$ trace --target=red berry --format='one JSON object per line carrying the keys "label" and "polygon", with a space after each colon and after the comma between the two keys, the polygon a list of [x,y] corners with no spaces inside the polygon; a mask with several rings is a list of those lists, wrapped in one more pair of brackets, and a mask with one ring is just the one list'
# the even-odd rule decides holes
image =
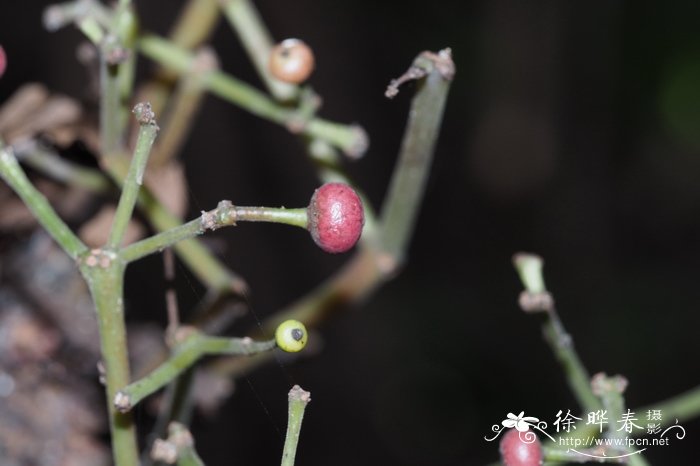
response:
{"label": "red berry", "polygon": [[[510,429],[502,438],[500,444],[500,450],[502,462],[504,466],[538,466],[542,464],[543,458],[541,443],[534,432],[530,431],[522,433],[515,429]],[[534,439],[533,443],[525,443],[528,441]]]}
{"label": "red berry", "polygon": [[313,53],[310,47],[302,41],[297,39],[286,39],[278,44],[272,49],[268,65],[270,73],[276,78],[287,83],[298,84],[306,80],[310,75],[314,68],[315,62]]}
{"label": "red berry", "polygon": [[339,253],[344,252],[352,248],[360,238],[364,222],[364,213],[362,201],[354,190],[349,186],[343,183],[327,183],[316,190],[312,197],[307,211],[308,219],[308,228],[315,243],[325,251],[331,253]]}
{"label": "red berry", "polygon": [[0,76],[1,78],[6,69],[7,61],[6,55],[4,50],[2,46],[0,44]]}

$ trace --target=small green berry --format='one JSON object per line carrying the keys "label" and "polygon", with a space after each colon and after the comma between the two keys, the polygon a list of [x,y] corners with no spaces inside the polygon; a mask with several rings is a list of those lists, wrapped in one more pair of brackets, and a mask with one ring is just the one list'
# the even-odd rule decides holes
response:
{"label": "small green berry", "polygon": [[308,337],[308,333],[304,325],[300,321],[294,320],[287,320],[280,324],[275,331],[275,338],[277,346],[285,352],[300,352],[306,345]]}

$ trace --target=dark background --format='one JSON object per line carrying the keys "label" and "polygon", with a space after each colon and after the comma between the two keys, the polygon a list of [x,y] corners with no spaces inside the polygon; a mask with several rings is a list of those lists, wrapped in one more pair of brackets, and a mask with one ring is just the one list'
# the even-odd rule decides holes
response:
{"label": "dark background", "polygon": [[[340,315],[320,328],[323,352],[294,364],[271,364],[240,380],[235,395],[214,418],[197,418],[193,427],[198,447],[208,466],[236,463],[252,466],[278,463],[286,420],[286,392],[294,382],[313,392],[298,452],[298,464],[369,464],[434,465],[483,464],[497,459],[497,445],[483,440],[508,412],[522,411],[552,423],[558,410],[577,409],[559,367],[540,336],[538,317],[524,315],[515,304],[520,286],[511,264],[511,254],[525,249],[544,256],[547,284],[590,372],[623,373],[630,381],[626,400],[632,409],[697,386],[700,219],[700,2],[626,1],[366,1],[342,2],[261,0],[256,2],[275,38],[301,37],[314,47],[318,66],[310,82],[324,98],[323,117],[364,125],[373,141],[366,157],[347,168],[377,207],[381,203],[399,145],[411,94],[410,85],[392,102],[382,96],[387,82],[404,71],[418,51],[451,47],[457,68],[427,194],[407,264],[401,275],[360,308]],[[212,207],[222,198],[241,204],[303,206],[318,183],[297,139],[284,130],[209,96],[182,155],[190,184],[191,215]],[[251,283],[253,314],[229,333],[240,335],[261,319],[305,293],[348,258],[323,255],[302,232],[277,226],[247,225],[214,235],[226,244],[225,261]],[[81,35],[71,28],[50,34],[40,27],[41,2],[2,2],[0,41],[8,52],[9,70],[0,82],[0,98],[7,98],[23,81],[42,81],[53,90],[86,99],[86,74],[74,56]],[[128,315],[132,321],[163,319],[162,295],[141,278],[156,260],[130,270]],[[212,41],[226,71],[261,86],[234,35],[223,20]],[[700,422],[686,422],[687,438],[647,452],[652,464],[679,464],[696,457],[694,441]],[[165,34],[183,1],[136,1],[143,27]],[[201,290],[181,267],[179,296],[184,309],[201,299]]]}

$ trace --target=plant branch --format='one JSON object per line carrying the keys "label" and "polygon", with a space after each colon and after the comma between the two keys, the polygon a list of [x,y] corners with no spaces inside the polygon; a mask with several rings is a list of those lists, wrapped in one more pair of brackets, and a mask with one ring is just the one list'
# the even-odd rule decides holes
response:
{"label": "plant branch", "polygon": [[[245,280],[226,267],[205,247],[195,239],[188,239],[175,244],[175,250],[181,258],[199,279],[209,288],[218,292],[228,293],[232,291],[239,294],[245,293],[248,288]],[[182,223],[180,219],[169,212],[163,205],[146,187],[140,190],[138,201],[139,206],[156,230],[162,232],[179,227]],[[112,157],[104,160],[104,166],[114,181],[120,185],[125,178],[129,167],[127,157]]]}
{"label": "plant branch", "polygon": [[201,217],[128,246],[124,248],[120,255],[125,262],[131,262],[176,244],[183,240],[203,234],[207,230],[214,230],[227,226],[234,226],[239,222],[262,222],[281,223],[306,228],[307,222],[306,209],[295,209],[256,207],[241,207],[235,206],[229,201],[221,201],[216,209],[202,213]]}
{"label": "plant branch", "polygon": [[9,147],[5,147],[2,141],[0,141],[0,175],[9,186],[17,193],[39,222],[69,256],[75,260],[88,249],[62,220],[48,202],[46,198],[37,190],[29,180]]}
{"label": "plant branch", "polygon": [[205,336],[195,331],[176,346],[170,358],[145,377],[121,389],[112,400],[119,411],[126,412],[147,396],[158,390],[171,381],[205,355],[250,355],[271,350],[276,347],[275,339],[257,342],[249,338],[226,338]]}
{"label": "plant branch", "polygon": [[[430,52],[422,52],[415,60],[407,73],[411,73],[411,79],[419,79],[418,90],[412,102],[408,122],[397,163],[381,212],[380,231],[381,249],[398,264],[402,263],[411,237],[429,174],[436,142],[441,124],[446,99],[455,70],[451,57],[450,49],[445,49],[437,54]],[[387,96],[392,97],[403,80],[393,80],[389,88],[393,93],[387,91]]]}
{"label": "plant branch", "polygon": [[140,103],[135,106],[133,111],[140,125],[139,133],[129,171],[123,183],[121,196],[116,211],[107,246],[111,249],[116,249],[120,247],[125,232],[137,201],[138,193],[143,181],[144,172],[158,129],[154,115],[148,103]]}
{"label": "plant branch", "polygon": [[525,289],[519,297],[519,305],[526,313],[543,312],[547,315],[542,328],[545,340],[563,368],[569,387],[584,412],[593,412],[599,410],[602,406],[600,401],[591,388],[591,378],[575,349],[572,337],[565,329],[557,313],[552,296],[546,289],[543,274],[543,261],[541,257],[530,253],[518,253],[513,256],[513,264]]}
{"label": "plant branch", "polygon": [[82,255],[79,262],[81,271],[89,287],[97,313],[99,327],[102,362],[105,368],[105,381],[114,461],[116,466],[138,466],[138,449],[134,423],[130,414],[117,412],[111,400],[116,396],[118,389],[129,383],[130,373],[127,352],[126,330],[124,320],[123,288],[124,266],[112,252],[98,249]]}
{"label": "plant branch", "polygon": [[219,68],[215,53],[206,47],[196,52],[192,68],[189,73],[181,75],[179,82],[170,100],[165,119],[161,118],[163,130],[161,132],[158,143],[155,147],[151,159],[154,166],[163,166],[176,155],[189,135],[192,127],[196,121],[196,116],[205,95],[205,90],[202,85],[205,76],[213,70]]}
{"label": "plant branch", "polygon": [[661,422],[662,426],[667,426],[673,424],[675,420],[681,422],[695,418],[700,414],[700,386],[699,386],[677,396],[646,406],[637,409],[636,412],[660,411],[664,416]]}
{"label": "plant branch", "polygon": [[592,412],[601,408],[601,404],[599,400],[593,393],[590,386],[590,375],[581,361],[575,349],[572,337],[566,331],[560,321],[554,307],[547,313],[547,317],[543,326],[543,333],[546,341],[562,367],[569,386],[576,399],[584,412]]}
{"label": "plant branch", "polygon": [[28,140],[14,146],[19,161],[52,178],[65,184],[84,188],[95,193],[104,193],[113,186],[103,174],[96,170],[82,166],[60,157],[54,152],[33,140]]}
{"label": "plant branch", "polygon": [[268,72],[268,64],[271,50],[274,44],[271,35],[265,26],[254,4],[249,0],[221,0],[221,7],[226,17],[240,39],[243,46],[267,88],[276,100],[287,101],[294,99],[298,94],[299,90],[297,86],[277,80]]}
{"label": "plant branch", "polygon": [[310,393],[302,389],[299,385],[295,385],[290,391],[288,395],[288,424],[282,458],[281,462],[281,466],[294,466],[296,453],[304,414],[306,407],[311,400]]}
{"label": "plant branch", "polygon": [[185,425],[178,422],[171,422],[168,427],[168,437],[166,440],[156,439],[150,453],[150,459],[156,461],[171,464],[177,462],[178,466],[205,466],[195,449],[194,445],[194,441],[190,432]]}
{"label": "plant branch", "polygon": [[125,119],[125,110],[122,104],[119,73],[119,62],[123,60],[125,52],[114,35],[108,35],[101,41],[100,52],[100,147],[103,156],[109,156],[117,153],[121,149]]}
{"label": "plant branch", "polygon": [[[414,157],[419,159],[423,170],[429,171],[436,137],[441,119],[444,98],[447,93],[454,70],[454,65],[446,52],[441,55],[424,52],[418,56],[424,60],[435,60],[433,67],[420,61],[428,72],[418,79],[425,78],[427,82],[419,88],[412,105],[412,114],[416,108],[425,114],[420,118],[410,117],[404,136],[404,141],[418,140],[416,144],[403,144],[411,156],[401,157],[394,170],[394,177],[405,181],[394,183],[393,193],[387,195],[381,219],[375,225],[373,215],[368,216],[358,250],[351,260],[338,272],[314,290],[288,307],[276,313],[263,323],[263,335],[273,333],[275,328],[285,320],[294,319],[304,322],[307,327],[317,326],[335,310],[360,303],[385,282],[393,276],[396,270],[396,257],[404,257],[407,240],[414,229],[417,212],[408,212],[412,209],[418,210],[424,192],[422,188],[414,191],[414,187],[406,184],[407,172],[414,172],[410,166]],[[330,180],[337,176],[343,176],[334,168],[337,154],[322,141],[312,140],[311,145],[317,161],[328,170],[320,172]],[[235,374],[245,372],[267,360],[269,356],[262,354],[253,358],[241,359],[228,358],[215,363],[215,370]],[[404,222],[405,231],[401,232],[402,241],[392,242],[388,232],[397,227],[399,222]],[[378,236],[384,239],[390,251],[394,251],[394,257],[387,256],[383,243],[379,242]],[[401,211],[405,215],[392,215],[392,220],[387,220],[387,212]],[[415,131],[425,137],[419,138],[410,135]],[[437,99],[437,103],[427,101],[430,96]],[[405,203],[403,195],[413,200]],[[408,192],[401,193],[401,188]]]}
{"label": "plant branch", "polygon": [[[253,87],[227,74],[217,70],[209,73],[203,84],[207,90],[221,98],[225,99],[258,116],[283,125],[293,122],[296,116],[296,112],[279,105]],[[350,154],[362,153],[366,148],[366,135],[362,129],[356,126],[340,124],[317,118],[313,118],[305,125],[302,132],[309,136],[325,140]],[[138,45],[142,53],[159,64],[180,74],[185,73],[190,69],[193,58],[191,53],[155,35],[145,35],[140,38]]]}

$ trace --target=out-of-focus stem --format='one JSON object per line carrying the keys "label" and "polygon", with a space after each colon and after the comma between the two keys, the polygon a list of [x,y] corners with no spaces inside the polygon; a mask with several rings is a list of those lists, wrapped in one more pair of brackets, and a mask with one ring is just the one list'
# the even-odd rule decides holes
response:
{"label": "out-of-focus stem", "polygon": [[251,0],[221,0],[221,6],[226,17],[233,27],[247,53],[264,83],[276,100],[285,101],[294,99],[299,91],[298,86],[280,81],[272,77],[268,70],[268,63],[273,43],[272,37],[262,21],[258,12]]}
{"label": "out-of-focus stem", "polygon": [[[204,87],[215,95],[229,101],[250,112],[260,117],[265,118],[282,125],[286,125],[294,120],[296,112],[279,105],[253,87],[220,71],[212,71],[204,81]],[[366,136],[363,130],[356,126],[340,124],[317,118],[313,118],[302,128],[302,133],[312,137],[324,139],[347,153],[354,154],[365,151],[366,145]],[[185,73],[190,69],[193,58],[191,53],[155,35],[144,35],[139,42],[139,48],[142,53],[163,66],[179,73]]]}
{"label": "out-of-focus stem", "polygon": [[650,405],[638,408],[635,412],[645,413],[652,411],[660,411],[663,415],[661,424],[665,426],[671,425],[677,420],[680,422],[695,418],[700,414],[700,386],[672,398]]}
{"label": "out-of-focus stem", "polygon": [[167,113],[161,124],[163,128],[158,143],[155,147],[151,159],[154,166],[162,166],[174,157],[182,146],[196,120],[196,116],[205,95],[205,90],[202,85],[203,77],[219,66],[214,53],[208,49],[202,49],[196,53],[192,70],[188,73],[182,75],[168,106]]}
{"label": "out-of-focus stem", "polygon": [[68,255],[75,260],[88,249],[57,214],[45,198],[33,185],[27,178],[10,148],[5,147],[2,141],[0,141],[0,175],[4,180],[18,195],[40,223]]}

